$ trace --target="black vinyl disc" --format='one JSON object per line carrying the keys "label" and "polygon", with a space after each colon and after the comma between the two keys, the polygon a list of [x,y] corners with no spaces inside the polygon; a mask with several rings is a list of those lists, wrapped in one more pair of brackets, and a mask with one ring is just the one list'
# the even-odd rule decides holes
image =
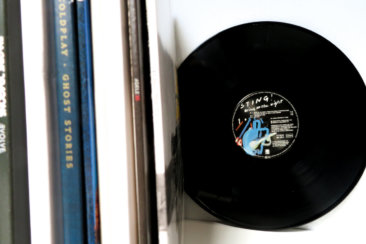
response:
{"label": "black vinyl disc", "polygon": [[180,98],[182,155],[184,170],[185,191],[202,207],[228,224],[253,229],[270,230],[297,226],[316,219],[331,210],[347,196],[361,176],[365,167],[366,151],[366,131],[365,127],[366,93],[365,85],[356,69],[345,55],[329,41],[315,33],[297,26],[275,22],[257,22],[233,27],[218,34],[204,43],[186,58],[178,70],[178,82]]}

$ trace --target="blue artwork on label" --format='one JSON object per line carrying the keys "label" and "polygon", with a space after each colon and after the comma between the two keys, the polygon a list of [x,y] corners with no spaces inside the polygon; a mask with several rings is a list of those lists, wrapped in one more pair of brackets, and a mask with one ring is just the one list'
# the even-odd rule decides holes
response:
{"label": "blue artwork on label", "polygon": [[245,152],[250,155],[253,156],[259,155],[263,155],[263,150],[264,146],[271,146],[271,138],[277,133],[270,133],[269,128],[263,126],[263,119],[254,119],[252,122],[250,118],[246,124],[236,141],[238,145],[242,146]]}

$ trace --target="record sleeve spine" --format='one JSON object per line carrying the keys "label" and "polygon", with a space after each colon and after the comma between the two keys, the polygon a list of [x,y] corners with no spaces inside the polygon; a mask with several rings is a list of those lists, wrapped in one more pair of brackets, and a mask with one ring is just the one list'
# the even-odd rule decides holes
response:
{"label": "record sleeve spine", "polygon": [[10,138],[10,122],[8,97],[9,91],[9,84],[7,70],[8,69],[6,59],[6,35],[5,20],[6,22],[5,4],[5,0],[0,0],[0,90],[0,162],[0,237],[0,243],[9,244],[13,243],[12,212],[13,212],[12,205],[12,189],[11,185],[12,179],[11,157]]}
{"label": "record sleeve spine", "polygon": [[11,166],[10,165],[11,172],[12,226],[12,243],[17,244],[30,243],[30,226],[29,203],[28,174],[26,132],[25,107],[24,79],[23,70],[23,60],[22,37],[20,0],[5,0],[5,28],[6,32],[5,45],[5,52],[6,56],[5,60],[7,73],[5,77],[8,83],[8,92],[6,95],[8,98],[8,116],[10,120],[10,127],[8,140]]}
{"label": "record sleeve spine", "polygon": [[145,2],[142,0],[127,0],[128,18],[129,53],[130,69],[130,74],[133,122],[135,174],[136,180],[137,214],[138,240],[140,244],[158,243],[157,216],[156,198],[154,161],[153,150],[151,104],[149,85],[149,70],[147,45],[146,14]]}
{"label": "record sleeve spine", "polygon": [[97,163],[96,147],[95,124],[94,99],[93,74],[92,59],[91,21],[90,18],[90,4],[89,0],[77,1],[77,9],[78,47],[79,71],[81,102],[81,116],[82,130],[83,150],[84,172],[86,208],[86,216],[87,240],[89,244],[100,244],[100,229],[98,217],[99,216],[98,199],[98,186]]}
{"label": "record sleeve spine", "polygon": [[148,213],[147,198],[146,194],[147,190],[146,181],[146,171],[145,162],[146,156],[144,148],[144,125],[143,106],[142,99],[144,99],[142,92],[143,78],[141,70],[142,63],[141,62],[141,48],[138,10],[137,7],[137,0],[127,0],[128,20],[129,52],[130,70],[130,74],[132,101],[133,125],[134,141],[134,156],[136,185],[137,219],[138,243],[145,244],[149,243],[148,228]]}
{"label": "record sleeve spine", "polygon": [[61,194],[63,233],[63,239],[64,243],[73,244],[85,243],[84,230],[85,232],[84,199],[82,165],[81,138],[80,137],[80,118],[79,89],[77,67],[77,45],[75,24],[75,1],[53,0],[53,9],[55,56],[55,74],[56,88],[58,136],[57,141],[60,158],[59,157],[61,180]]}

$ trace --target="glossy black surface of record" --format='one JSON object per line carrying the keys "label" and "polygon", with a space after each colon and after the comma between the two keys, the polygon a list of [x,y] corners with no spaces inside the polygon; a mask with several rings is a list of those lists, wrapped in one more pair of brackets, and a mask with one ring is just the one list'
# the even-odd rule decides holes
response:
{"label": "glossy black surface of record", "polygon": [[[364,114],[366,107],[366,88],[357,70],[343,53],[327,40],[311,31],[292,25],[274,22],[257,22],[234,27],[218,34],[197,48],[181,65],[178,70],[178,79],[181,114],[181,140],[186,192],[201,206],[212,214],[229,224],[254,229],[270,230],[297,226],[316,219],[331,210],[347,196],[361,176],[365,167],[366,153],[366,123]],[[287,116],[295,122],[295,115],[290,115],[285,108],[295,109],[298,128],[292,129],[292,135],[297,137],[291,141],[291,147],[282,149],[273,157],[258,157],[246,153],[237,137],[244,139],[244,132],[260,128],[259,136],[246,144],[257,153],[270,153],[268,145],[275,142],[268,137],[284,139],[287,135],[285,128],[271,134],[263,129],[266,125],[271,131],[277,128],[272,126],[282,119],[288,124]],[[253,107],[251,114],[246,112],[238,113],[236,109],[241,106],[240,102],[247,103],[246,96],[258,98],[257,92],[286,98],[287,104],[280,112],[263,115],[261,108]],[[260,106],[273,106],[273,102],[269,102]],[[268,116],[267,122],[263,121],[261,116]],[[244,131],[237,134],[236,129]],[[285,118],[277,117],[282,113]]]}

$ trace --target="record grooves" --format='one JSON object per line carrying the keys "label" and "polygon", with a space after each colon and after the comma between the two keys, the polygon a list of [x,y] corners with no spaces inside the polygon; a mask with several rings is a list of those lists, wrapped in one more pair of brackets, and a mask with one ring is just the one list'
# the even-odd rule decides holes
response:
{"label": "record grooves", "polygon": [[366,135],[364,113],[366,106],[366,91],[364,82],[351,62],[337,47],[321,36],[304,28],[279,22],[257,22],[233,27],[218,34],[201,45],[178,68],[178,80],[181,112],[182,152],[186,192],[203,208],[229,224],[253,229],[270,230],[297,226],[313,220],[330,211],[348,195],[364,172],[366,156],[364,139]]}

